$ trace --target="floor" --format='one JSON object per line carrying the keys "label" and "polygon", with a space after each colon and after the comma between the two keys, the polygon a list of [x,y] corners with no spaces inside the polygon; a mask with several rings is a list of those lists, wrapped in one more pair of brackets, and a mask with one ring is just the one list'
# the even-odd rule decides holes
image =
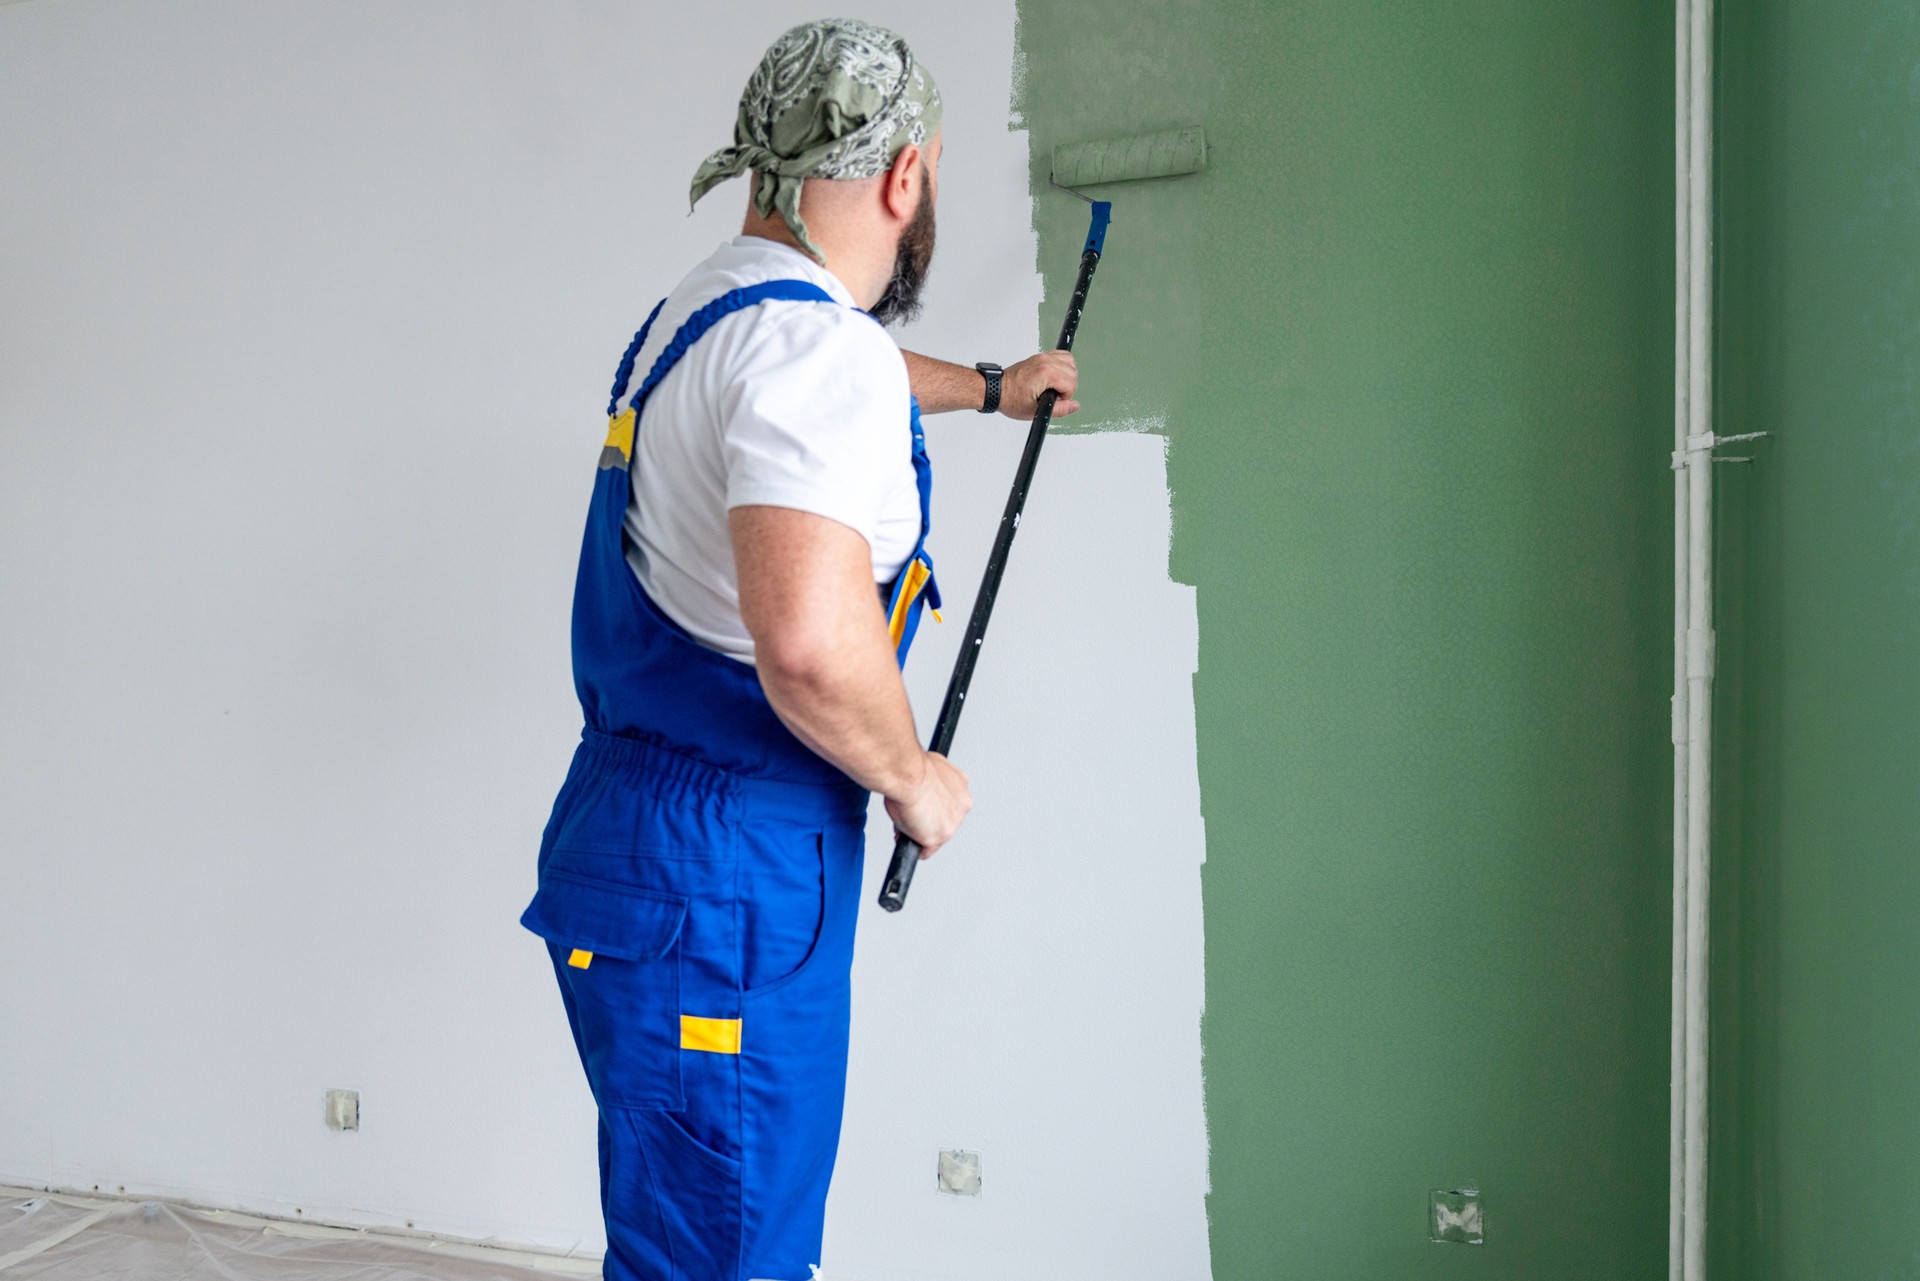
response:
{"label": "floor", "polygon": [[231,1212],[207,1211],[160,1201],[107,1201],[56,1194],[0,1189],[0,1281],[555,1281],[556,1277],[598,1278],[598,1261],[551,1257],[487,1247],[263,1219]]}

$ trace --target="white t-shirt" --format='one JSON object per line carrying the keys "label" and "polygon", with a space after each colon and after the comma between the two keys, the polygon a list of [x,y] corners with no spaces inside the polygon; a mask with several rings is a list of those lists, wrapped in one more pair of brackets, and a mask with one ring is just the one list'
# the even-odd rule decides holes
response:
{"label": "white t-shirt", "polygon": [[769,505],[819,514],[855,530],[869,543],[876,584],[896,578],[919,537],[920,509],[911,456],[908,375],[898,347],[880,324],[854,309],[854,300],[838,279],[802,252],[767,239],[744,235],[722,245],[673,290],[655,321],[619,399],[623,408],[666,343],[695,310],[730,290],[770,280],[795,279],[817,284],[836,302],[773,301],[741,309],[717,321],[682,357],[651,394],[637,425],[630,502],[624,519],[628,561],[650,599],[697,640],[740,662],[753,662],[753,643],[741,619],[727,512],[736,506]]}

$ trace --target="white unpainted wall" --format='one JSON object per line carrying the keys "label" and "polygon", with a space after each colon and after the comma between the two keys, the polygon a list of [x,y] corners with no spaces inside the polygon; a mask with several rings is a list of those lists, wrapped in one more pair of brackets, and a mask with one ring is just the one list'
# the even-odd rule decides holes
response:
{"label": "white unpainted wall", "polygon": [[[37,0],[0,7],[0,1041],[0,1182],[183,1197],[204,1204],[598,1251],[592,1108],[541,947],[514,922],[531,890],[537,838],[579,727],[567,664],[569,592],[613,364],[648,305],[739,224],[745,184],[727,186],[687,217],[685,183],[705,152],[727,140],[739,85],[772,35],[814,13],[793,3],[253,3]],[[906,913],[861,921],[850,1103],[829,1217],[826,1267],[848,1279],[1206,1278],[1199,818],[1190,683],[1197,648],[1192,593],[1166,578],[1169,509],[1161,438],[1111,433],[1050,442],[957,747],[979,801],[968,831],[921,874]],[[1038,289],[1022,134],[1008,129],[1012,1],[882,0],[864,13],[905,33],[940,80],[949,112],[930,316],[903,341],[953,358],[1011,360],[1034,348]],[[960,619],[924,632],[910,682],[923,724],[930,723],[1025,429],[958,414],[933,421],[940,565]],[[940,1147],[983,1153],[984,1195],[960,1200],[932,1189]],[[360,1133],[323,1128],[324,1089],[361,1091]],[[890,844],[879,823],[870,839],[869,900]]]}

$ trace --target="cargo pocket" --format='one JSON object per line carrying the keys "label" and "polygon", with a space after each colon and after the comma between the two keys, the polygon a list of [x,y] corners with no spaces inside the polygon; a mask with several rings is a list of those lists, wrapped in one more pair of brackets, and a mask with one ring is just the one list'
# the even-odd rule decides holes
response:
{"label": "cargo pocket", "polygon": [[744,904],[741,969],[743,991],[750,996],[779,989],[799,980],[818,952],[828,916],[829,886],[823,833],[807,832],[797,835],[786,832],[779,841],[763,841],[751,854]]}
{"label": "cargo pocket", "polygon": [[602,1108],[680,1109],[684,1104],[680,1070],[680,934],[688,903],[685,897],[635,888],[549,867],[520,922],[547,942],[574,1013],[578,1048],[596,1100]]}
{"label": "cargo pocket", "polygon": [[604,1272],[607,1277],[675,1278],[679,1281],[730,1281],[743,1276],[792,1276],[793,1272],[742,1272],[742,1164],[700,1143],[668,1112],[628,1111],[608,1119],[615,1134],[605,1207],[609,1246]]}

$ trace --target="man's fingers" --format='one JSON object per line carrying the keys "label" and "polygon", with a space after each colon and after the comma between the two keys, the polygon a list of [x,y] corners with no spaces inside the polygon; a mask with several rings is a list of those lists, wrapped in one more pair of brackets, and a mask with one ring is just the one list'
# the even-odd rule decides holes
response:
{"label": "man's fingers", "polygon": [[1078,401],[1070,399],[1056,400],[1053,412],[1053,417],[1063,417],[1077,412],[1081,407]]}
{"label": "man's fingers", "polygon": [[1057,351],[1047,353],[1053,365],[1050,380],[1051,385],[1064,394],[1071,395],[1077,387],[1077,365],[1071,352]]}
{"label": "man's fingers", "polygon": [[895,831],[896,840],[902,837],[912,838],[919,847],[918,860],[925,860],[943,846],[945,842],[929,845],[901,829],[896,824]]}

